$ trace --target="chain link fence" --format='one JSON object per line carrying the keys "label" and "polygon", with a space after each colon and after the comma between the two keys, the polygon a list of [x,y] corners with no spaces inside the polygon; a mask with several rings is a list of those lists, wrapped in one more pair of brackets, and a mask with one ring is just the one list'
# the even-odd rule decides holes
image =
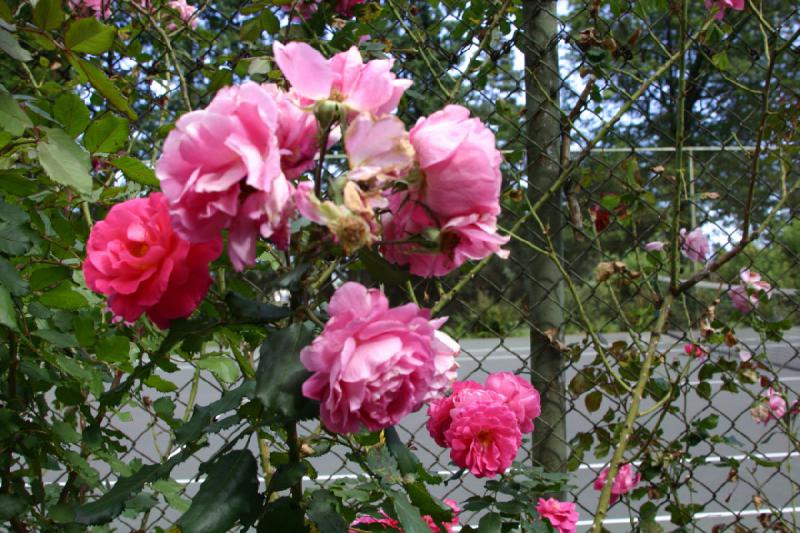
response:
{"label": "chain link fence", "polygon": [[[327,52],[357,42],[366,56],[392,55],[398,75],[415,80],[399,110],[407,125],[449,103],[463,104],[492,128],[505,155],[502,228],[514,234],[509,259],[468,264],[445,279],[413,279],[413,290],[420,303],[450,317],[446,329],[462,343],[459,378],[483,381],[489,372],[512,371],[528,376],[543,395],[543,412],[518,461],[569,474],[573,486],[564,497],[578,502],[582,529],[590,525],[599,496],[592,483],[610,460],[630,399],[608,372],[633,385],[658,314],[656,304],[670,288],[659,265],[667,256],[643,250],[647,242],[670,239],[666,229],[675,216],[686,229],[698,227],[711,238],[715,258],[738,245],[748,204],[755,226],[771,217],[772,223],[748,248],[678,300],[656,349],[656,363],[627,456],[645,473],[640,490],[612,507],[604,525],[610,530],[631,531],[643,512],[653,512],[656,521],[701,531],[796,530],[799,461],[796,441],[777,425],[757,425],[750,413],[762,392],[778,381],[790,401],[800,395],[797,255],[800,251],[800,225],[796,221],[797,147],[784,143],[796,125],[787,123],[785,134],[762,138],[764,120],[779,120],[799,105],[800,9],[793,0],[760,4],[761,21],[753,11],[727,12],[724,25],[689,43],[683,61],[673,57],[682,45],[678,2],[482,0],[421,2],[386,0],[357,7],[357,23],[337,20]],[[154,163],[169,124],[189,107],[201,108],[220,87],[249,78],[268,82],[276,76],[269,34],[283,39],[311,37],[320,17],[289,26],[291,3],[205,1],[194,15],[199,27],[191,32],[167,6],[120,3],[114,16],[123,22],[130,12],[151,22],[129,40],[124,54],[108,54],[105,71],[139,80],[127,89],[139,118],[131,152]],[[110,484],[136,461],[159,464],[176,452],[173,433],[163,413],[186,420],[195,406],[208,404],[236,386],[237,375],[175,357],[174,390],[140,389],[124,410],[106,415],[127,454],[97,468]],[[197,459],[187,461],[132,502],[113,528],[148,531],[170,527],[198,487]],[[457,473],[443,450],[428,437],[422,411],[408,418],[399,432],[427,466],[446,480],[435,492],[463,503],[485,494],[483,482]],[[753,329],[743,318],[733,331],[719,325],[734,313],[730,295],[743,267],[759,272],[776,290],[756,313],[774,329]],[[316,472],[307,482],[328,486],[357,482],[358,469],[335,449],[323,459],[311,459]],[[689,34],[695,35],[707,16],[701,1],[689,4]],[[763,42],[787,50],[768,68]],[[225,444],[233,433],[224,429],[198,457]],[[707,356],[694,362],[685,352],[685,344],[698,344]],[[681,210],[673,213],[676,183],[683,183]],[[677,277],[688,280],[702,267],[685,265]],[[358,270],[341,270],[332,283],[362,275]],[[396,301],[408,298],[404,289],[387,289]],[[242,341],[244,355],[255,359],[255,348]],[[755,161],[760,165],[752,189],[749,176]],[[657,400],[670,393],[670,407],[661,409]],[[328,170],[335,173],[341,161],[334,153]],[[764,79],[770,80],[771,88],[762,102]],[[461,523],[475,520],[466,510]]]}

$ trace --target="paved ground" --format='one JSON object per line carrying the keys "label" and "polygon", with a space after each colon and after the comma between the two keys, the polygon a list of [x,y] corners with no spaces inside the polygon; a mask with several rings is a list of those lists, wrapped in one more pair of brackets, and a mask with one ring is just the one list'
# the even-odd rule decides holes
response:
{"label": "paved ground", "polygon": [[[749,415],[750,399],[742,393],[733,394],[720,390],[721,381],[710,381],[713,388],[712,404],[699,397],[690,388],[678,401],[685,419],[716,413],[720,416],[716,434],[733,437],[741,443],[742,448],[720,445],[711,450],[706,447],[693,450],[693,457],[703,457],[707,464],[694,468],[694,479],[680,491],[681,501],[706,504],[705,512],[695,518],[698,531],[709,531],[716,523],[731,523],[735,518],[733,511],[742,518],[742,525],[755,526],[758,510],[752,505],[752,496],[760,486],[764,499],[783,511],[788,520],[794,514],[800,520],[800,502],[793,501],[792,470],[796,480],[800,479],[800,459],[796,452],[790,454],[787,439],[774,436],[756,447],[768,429],[754,423]],[[525,368],[529,350],[526,338],[506,339],[502,346],[497,339],[464,340],[459,379],[471,378],[482,381],[487,373]],[[421,412],[410,416],[404,421],[401,436],[415,444],[420,459],[445,475],[453,469],[446,455],[430,438],[424,428],[425,415]],[[800,356],[794,346],[800,346],[800,328],[796,328],[780,343],[767,343],[766,350],[771,361],[779,368],[782,382],[800,394]],[[610,458],[586,454],[585,463],[572,478],[581,512],[580,530],[585,529],[596,503],[598,493],[591,488],[591,483]],[[168,434],[145,430],[151,418],[146,413],[131,411],[131,420],[116,425],[128,435],[138,435],[137,448],[142,454],[155,460],[168,444]],[[606,399],[597,413],[588,413],[580,399],[568,415],[567,424],[568,437],[590,430],[609,408],[615,408]],[[436,494],[462,501],[473,494],[481,493],[482,482],[466,475],[462,480],[435,489]],[[343,477],[355,477],[339,457],[328,456],[313,462],[321,481]],[[629,510],[621,502],[611,509],[606,527],[614,532],[631,530]],[[173,470],[173,477],[189,484],[189,494],[196,490],[196,463],[186,463]],[[209,383],[201,382],[197,398],[197,405],[205,405],[217,399],[220,393]],[[780,471],[761,466],[743,454],[756,448],[767,460],[784,461]],[[685,420],[669,415],[662,426],[666,437],[677,435],[685,428]],[[720,464],[721,458],[732,457],[742,461],[738,482],[728,482],[730,467]],[[191,380],[193,368],[185,364],[169,378],[180,385]],[[740,333],[742,341],[756,352],[758,340],[752,333]],[[596,356],[588,349],[574,366],[581,368]],[[684,357],[681,343],[670,351],[670,357]],[[215,436],[204,454],[218,448],[219,438]],[[669,523],[669,515],[663,510],[657,520]],[[668,339],[662,339],[660,346],[665,350],[673,343]],[[714,356],[737,358],[738,354],[722,352]],[[568,382],[576,372],[572,367],[565,373]],[[622,335],[607,335],[607,341],[612,342]],[[754,385],[752,390],[758,393],[761,389]],[[188,394],[188,387],[183,394],[184,400]]]}

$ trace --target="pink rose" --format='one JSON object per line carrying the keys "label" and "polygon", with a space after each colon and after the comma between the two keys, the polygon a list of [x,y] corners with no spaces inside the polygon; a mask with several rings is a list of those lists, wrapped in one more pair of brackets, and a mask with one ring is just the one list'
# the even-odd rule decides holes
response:
{"label": "pink rose", "polygon": [[443,447],[450,447],[445,435],[452,421],[451,413],[454,408],[463,404],[472,403],[505,403],[505,398],[497,392],[487,390],[479,383],[472,381],[455,381],[453,385],[453,393],[449,396],[432,401],[428,406],[428,419],[426,426],[430,434],[437,444]]}
{"label": "pink rose", "polygon": [[451,423],[445,434],[445,438],[451,449],[450,456],[455,465],[467,469],[477,477],[492,477],[503,472],[511,466],[521,444],[521,435],[515,413],[502,401],[480,402],[468,402],[455,406],[450,413]]}
{"label": "pink rose", "polygon": [[[314,167],[319,153],[318,128],[317,120],[311,112],[303,108],[298,97],[292,92],[287,93],[274,84],[262,85],[274,98],[278,106],[278,119],[277,134],[281,157],[281,167],[287,179],[295,179],[308,170]],[[335,134],[329,137],[330,146],[339,139]]]}
{"label": "pink rose", "polygon": [[[425,399],[444,392],[438,369],[446,368],[448,373],[455,363],[452,348],[441,342],[445,333],[437,332],[446,319],[430,320],[428,311],[413,304],[390,308],[387,298],[377,289],[369,289],[357,283],[349,282],[338,288],[328,305],[330,317],[321,335],[301,351],[300,358],[305,368],[314,373],[303,385],[303,394],[308,398],[320,401],[321,420],[329,430],[339,433],[357,432],[362,424],[373,432],[394,425],[404,416],[420,408]],[[445,364],[438,357],[450,357],[453,363]]]}
{"label": "pink rose", "polygon": [[500,169],[502,156],[496,147],[495,135],[477,118],[471,118],[468,109],[457,105],[449,105],[426,118],[420,118],[415,126],[411,129],[409,139],[416,152],[420,168],[424,175],[424,184],[420,193],[420,200],[435,213],[443,217],[451,217],[476,214],[483,215],[496,215],[500,213],[499,197],[502,180]]}
{"label": "pink rose", "polygon": [[771,285],[767,282],[761,280],[760,274],[743,268],[740,273],[740,278],[743,284],[732,287],[730,291],[730,296],[734,307],[744,314],[747,314],[759,306],[760,302],[760,296],[763,292],[768,298],[771,297]]}
{"label": "pink rose", "polygon": [[661,251],[664,249],[665,243],[661,241],[654,241],[647,243],[644,245],[644,249],[649,252],[657,251]]}
{"label": "pink rose", "polygon": [[129,200],[112,207],[105,219],[93,226],[86,247],[87,255],[82,267],[87,285],[93,291],[107,295],[110,308],[114,314],[128,322],[133,322],[144,312],[159,328],[167,328],[171,320],[189,316],[205,296],[212,281],[209,272],[209,264],[220,255],[222,244],[219,235],[207,243],[189,243],[173,231],[166,199],[162,193],[152,193],[148,197]]}
{"label": "pink rose", "polygon": [[[637,472],[635,475],[631,464],[625,464],[619,467],[617,474],[612,484],[610,504],[615,503],[621,495],[625,494],[632,490],[641,481],[641,474]],[[599,491],[603,490],[610,469],[606,468],[594,481],[594,489]]]}
{"label": "pink rose", "polygon": [[234,267],[239,271],[255,261],[255,245],[258,234],[284,244],[288,241],[288,217],[291,213],[293,189],[281,170],[281,151],[277,134],[279,123],[279,107],[269,88],[253,83],[246,83],[240,86],[227,87],[220,90],[207,108],[189,113],[181,117],[167,137],[156,170],[163,191],[170,203],[170,211],[176,232],[191,242],[201,242],[217,237],[223,229],[232,228],[229,240],[229,256]]}
{"label": "pink rose", "polygon": [[702,358],[707,355],[706,351],[700,346],[696,344],[692,343],[688,343],[684,345],[684,351],[688,356],[698,358]]}
{"label": "pink rose", "polygon": [[348,125],[344,143],[351,171],[347,178],[356,181],[367,181],[373,179],[379,184],[399,178],[409,170],[414,160],[414,151],[409,141],[409,136],[402,121],[391,114],[377,119],[366,113],[361,113]]}
{"label": "pink rose", "polygon": [[110,0],[69,0],[68,3],[71,10],[78,13],[89,11],[98,19],[108,19],[111,15]]}
{"label": "pink rose", "polygon": [[198,8],[187,4],[186,0],[169,0],[168,6],[178,12],[180,18],[186,23],[190,24],[191,28],[194,29],[198,26],[198,19],[193,17]]}
{"label": "pink rose", "polygon": [[299,42],[291,42],[287,44],[276,42],[273,46],[275,62],[298,95],[311,101],[330,100],[340,102],[353,112],[368,112],[380,116],[390,112],[396,108],[402,95],[411,84],[410,80],[398,79],[391,71],[393,59],[373,60],[364,63],[356,47],[352,47],[348,51],[339,53],[328,59],[307,44]]}
{"label": "pink rose", "polygon": [[367,0],[339,0],[336,5],[336,11],[340,14],[346,16],[352,16],[353,12],[353,8],[357,5],[364,4]]}
{"label": "pink rose", "polygon": [[686,229],[680,228],[681,248],[683,255],[692,261],[699,262],[705,262],[710,252],[710,248],[709,241],[700,228],[696,228],[687,234]]}
{"label": "pink rose", "polygon": [[762,393],[763,400],[750,412],[755,422],[766,424],[771,420],[781,418],[787,413],[787,402],[780,392],[770,387],[768,390]]}
{"label": "pink rose", "polygon": [[[468,260],[479,260],[496,253],[501,258],[508,258],[508,252],[500,247],[508,242],[509,238],[497,235],[496,216],[475,214],[454,217],[445,221],[441,226],[434,219],[429,209],[406,193],[396,193],[389,198],[389,212],[382,218],[385,244],[380,248],[387,261],[400,265],[408,265],[411,273],[424,277],[443,276],[459,267]],[[406,241],[419,241],[420,239],[429,241],[429,245]]]}
{"label": "pink rose", "polygon": [[294,18],[298,19],[307,20],[311,18],[318,10],[319,4],[322,0],[298,0],[282,5],[283,11],[290,13],[294,10]]}
{"label": "pink rose", "polygon": [[705,0],[704,4],[707,9],[717,8],[718,10],[714,17],[719,20],[723,18],[726,10],[729,8],[738,11],[744,10],[745,4],[745,0]]}
{"label": "pink rose", "polygon": [[[398,520],[394,519],[389,516],[381,509],[379,512],[380,517],[366,516],[359,517],[350,524],[349,533],[358,533],[359,529],[357,526],[362,525],[368,525],[376,524],[380,526],[384,529],[391,529],[402,532],[404,531]],[[461,510],[455,501],[451,499],[443,499],[444,503],[452,509],[453,517],[450,522],[443,524],[445,529],[446,533],[452,533],[454,526],[458,526],[459,522],[458,514]],[[429,515],[423,515],[422,519],[426,522],[432,533],[439,533],[440,529],[434,519]]]}
{"label": "pink rose", "polygon": [[[459,519],[458,515],[461,510],[456,501],[447,498],[442,501],[452,510],[452,517],[451,521],[443,524],[446,533],[452,533],[454,527],[459,525]],[[432,533],[440,533],[440,528],[435,521],[430,515],[423,515],[422,517],[428,526]]]}
{"label": "pink rose", "polygon": [[559,533],[574,533],[579,516],[574,503],[570,502],[562,502],[552,498],[545,499],[540,497],[536,506],[536,511],[542,519],[547,519],[555,530]]}
{"label": "pink rose", "polygon": [[528,381],[510,372],[498,372],[490,375],[487,379],[485,385],[487,389],[497,392],[504,396],[506,403],[516,416],[522,433],[531,433],[534,429],[533,419],[537,418],[541,413],[540,396],[538,392]]}

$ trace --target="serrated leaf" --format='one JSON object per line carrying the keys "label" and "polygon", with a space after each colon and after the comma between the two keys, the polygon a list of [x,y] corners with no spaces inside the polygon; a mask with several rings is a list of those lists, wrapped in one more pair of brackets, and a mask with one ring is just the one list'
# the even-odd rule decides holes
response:
{"label": "serrated leaf", "polygon": [[18,330],[15,307],[9,291],[4,287],[0,285],[0,324],[1,324],[13,330]]}
{"label": "serrated leaf", "polygon": [[403,494],[393,490],[387,490],[387,495],[391,498],[399,521],[405,533],[430,533],[430,529],[427,524],[422,518],[418,509],[415,508]]}
{"label": "serrated leaf", "polygon": [[112,115],[107,115],[99,120],[93,121],[89,126],[84,135],[83,142],[84,146],[92,153],[113,153],[119,150],[125,146],[128,140],[129,124],[128,120]]}
{"label": "serrated leaf", "polygon": [[139,160],[128,156],[123,156],[110,161],[110,164],[122,171],[127,179],[131,180],[146,186],[158,188],[161,184],[156,177],[154,171]]}
{"label": "serrated leaf", "polygon": [[64,282],[53,289],[45,293],[38,298],[39,302],[47,307],[56,309],[71,310],[79,309],[87,306],[88,302],[84,296],[78,292],[72,290],[70,282]]}
{"label": "serrated leaf", "polygon": [[56,99],[53,110],[54,117],[60,122],[63,128],[68,134],[74,138],[84,131],[90,120],[90,114],[87,107],[79,96],[70,92],[62,94]]}
{"label": "serrated leaf", "polygon": [[4,258],[0,257],[0,284],[8,289],[8,290],[12,295],[20,297],[28,293],[30,289],[28,282],[22,279],[14,266]]}
{"label": "serrated leaf", "polygon": [[229,531],[237,522],[248,523],[247,518],[256,514],[260,508],[260,498],[258,492],[257,463],[250,450],[235,450],[219,458],[208,470],[207,476],[196,495],[192,499],[191,507],[176,523],[185,532],[199,533]]}
{"label": "serrated leaf", "polygon": [[94,54],[100,54],[108,50],[113,44],[116,33],[115,28],[105,25],[93,17],[81,18],[70,24],[66,31],[65,38],[65,46],[74,52]]}
{"label": "serrated leaf", "polygon": [[176,443],[179,445],[195,440],[208,430],[214,419],[221,414],[238,408],[244,398],[248,398],[252,396],[255,390],[255,382],[252,380],[246,380],[238,387],[223,393],[220,399],[205,406],[200,406],[195,408],[191,418],[187,423],[177,429],[175,433],[176,439]]}
{"label": "serrated leaf", "polygon": [[27,231],[22,227],[18,225],[5,222],[0,222],[0,251],[10,256],[16,256],[24,254],[30,247],[31,241]]}
{"label": "serrated leaf", "polygon": [[276,492],[288,489],[293,485],[302,479],[307,470],[306,464],[294,462],[280,465],[270,479],[269,492]]}
{"label": "serrated leaf", "polygon": [[127,337],[119,336],[114,336],[100,339],[96,344],[95,349],[95,353],[100,360],[108,362],[124,362],[128,361],[130,348],[130,342]]}
{"label": "serrated leaf", "polygon": [[222,356],[209,356],[196,361],[197,367],[211,371],[219,380],[229,383],[232,383],[238,380],[241,375],[241,373],[237,363],[228,357]]}
{"label": "serrated leaf", "polygon": [[134,121],[138,119],[137,115],[130,107],[126,99],[112,81],[107,77],[105,73],[93,64],[83,59],[68,55],[68,58],[73,66],[86,77],[89,82],[113,107],[122,112],[130,119]]}
{"label": "serrated leaf", "polygon": [[38,0],[33,11],[33,19],[35,24],[40,28],[46,30],[53,30],[60,27],[64,19],[64,13],[60,0]]}
{"label": "serrated leaf", "polygon": [[25,62],[30,61],[32,57],[29,52],[20,46],[17,36],[9,32],[4,29],[0,28],[0,49],[7,53],[11,57],[16,60]]}
{"label": "serrated leaf", "polygon": [[174,391],[178,388],[176,384],[170,381],[164,379],[156,375],[152,375],[143,380],[143,383],[149,387],[153,388],[160,392],[170,392]]}
{"label": "serrated leaf", "polygon": [[60,129],[50,128],[44,128],[47,134],[47,140],[39,143],[38,148],[40,162],[48,176],[54,181],[74,188],[79,192],[86,194],[92,193],[92,179],[88,171],[91,167],[89,154],[82,150],[66,132]]}
{"label": "serrated leaf", "polygon": [[347,525],[341,516],[337,509],[337,498],[328,490],[322,489],[314,492],[311,497],[308,509],[308,517],[315,523],[319,529],[320,533],[347,533],[348,529]]}
{"label": "serrated leaf", "polygon": [[19,136],[23,134],[26,128],[32,127],[32,122],[22,109],[14,98],[9,94],[4,92],[0,92],[0,128],[15,136]]}
{"label": "serrated leaf", "polygon": [[299,351],[313,340],[313,329],[307,324],[296,324],[283,329],[272,330],[260,349],[260,358],[257,374],[256,395],[268,412],[284,421],[291,421],[314,416],[318,409],[301,392],[302,383],[311,375],[300,362]]}
{"label": "serrated leaf", "polygon": [[6,170],[0,170],[0,190],[12,195],[23,198],[34,194],[40,190],[39,182],[28,179],[23,173],[15,170],[8,169]]}

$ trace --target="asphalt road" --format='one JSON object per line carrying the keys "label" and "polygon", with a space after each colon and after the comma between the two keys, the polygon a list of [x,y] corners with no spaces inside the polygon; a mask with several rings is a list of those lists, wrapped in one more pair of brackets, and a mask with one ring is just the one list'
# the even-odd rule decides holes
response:
{"label": "asphalt road", "polygon": [[[719,425],[712,433],[733,438],[739,445],[698,446],[691,451],[692,458],[704,458],[705,464],[695,466],[693,478],[678,492],[682,503],[693,502],[705,505],[705,511],[694,518],[697,531],[710,531],[715,524],[730,524],[739,516],[741,526],[756,527],[759,510],[753,505],[753,496],[759,490],[764,501],[781,510],[788,521],[794,516],[800,523],[800,498],[794,502],[800,480],[800,458],[796,452],[790,453],[788,441],[776,433],[767,439],[770,428],[754,423],[749,414],[751,399],[743,393],[733,394],[720,389],[722,381],[712,380],[711,402],[699,397],[690,387],[677,401],[682,410],[679,416],[668,415],[662,425],[665,439],[678,435],[685,429],[687,420],[712,414],[719,414]],[[459,378],[482,381],[489,372],[524,370],[530,352],[527,338],[512,338],[501,344],[497,339],[475,339],[462,341]],[[400,430],[401,437],[412,444],[423,463],[445,476],[455,471],[445,452],[433,442],[424,427],[424,410],[406,417]],[[135,441],[138,455],[146,462],[156,462],[169,444],[168,432],[149,427],[152,419],[146,412],[129,409],[131,420],[114,424]],[[770,360],[778,369],[782,382],[793,390],[792,397],[800,395],[800,355],[795,347],[800,345],[800,327],[789,331],[782,343],[768,343],[765,348]],[[594,457],[590,451],[584,458],[585,462],[571,478],[581,514],[580,531],[587,529],[599,493],[591,489],[593,481],[611,457]],[[580,432],[589,432],[609,409],[619,409],[606,398],[597,413],[589,413],[580,398],[566,416],[568,439]],[[354,478],[357,467],[348,469],[341,450],[334,449],[333,453],[313,460],[318,483],[340,478]],[[482,493],[483,482],[468,475],[459,480],[433,488],[435,495],[462,501],[472,495]],[[612,507],[605,525],[610,531],[627,531],[631,529],[629,508],[622,502]],[[187,485],[187,495],[197,491],[197,460],[191,460],[176,467],[171,477]],[[219,392],[213,382],[203,379],[198,389],[197,405],[205,405],[218,399]],[[168,378],[180,386],[190,383],[194,370],[190,365],[184,364]],[[597,355],[588,348],[577,363],[566,371],[567,383],[575,375],[576,369],[589,363]],[[660,350],[671,348],[668,358],[684,358],[682,343],[674,345],[668,337],[661,340]],[[758,451],[763,459],[783,462],[780,469],[762,466],[744,454]],[[728,456],[741,461],[737,480],[729,479],[730,467],[719,462]],[[758,352],[757,338],[750,332],[740,332],[740,340],[754,352]],[[201,451],[199,458],[206,457],[221,445],[224,435],[211,437],[210,446]],[[669,514],[662,508],[657,518],[669,530]],[[126,521],[116,523],[122,532],[139,523]],[[738,358],[737,352],[725,350],[712,356]],[[164,517],[167,522],[179,516],[173,509]],[[609,342],[626,337],[622,335],[605,335]],[[182,389],[182,400],[187,401],[189,386]],[[755,385],[750,388],[757,394],[762,389]],[[253,452],[257,454],[256,443],[250,443]],[[476,517],[464,516],[465,521],[472,521]],[[157,398],[159,393],[153,390],[151,398]],[[640,506],[642,502],[633,502],[634,507]],[[653,403],[645,401],[644,409]],[[576,342],[577,336],[566,341]],[[530,446],[528,439],[522,446]]]}

